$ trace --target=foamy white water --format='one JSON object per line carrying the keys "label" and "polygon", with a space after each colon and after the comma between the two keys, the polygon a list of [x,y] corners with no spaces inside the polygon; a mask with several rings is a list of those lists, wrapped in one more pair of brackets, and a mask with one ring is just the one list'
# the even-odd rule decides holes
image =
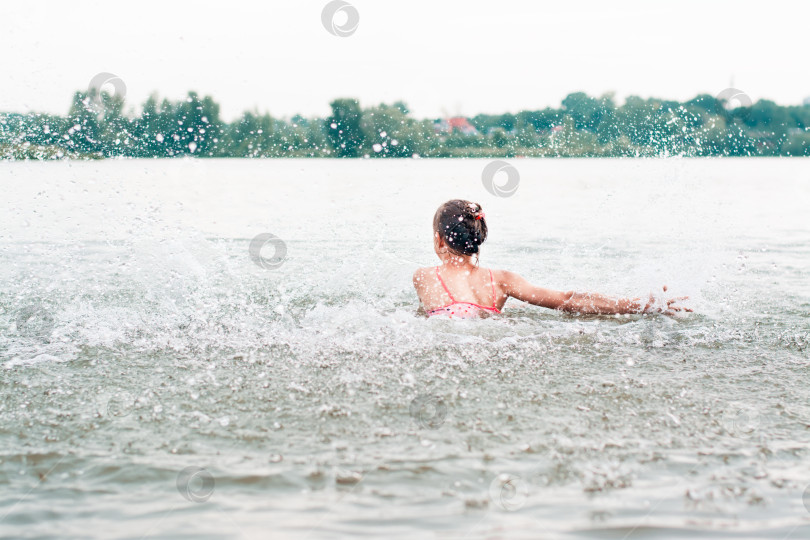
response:
{"label": "foamy white water", "polygon": [[[4,202],[0,224],[0,535],[12,537],[186,538],[387,536],[600,538],[749,537],[805,538],[810,532],[809,453],[810,248],[810,161],[800,159],[694,160],[515,160],[522,181],[514,197],[495,198],[480,183],[485,160],[208,160],[5,163],[0,166]],[[544,286],[630,295],[668,284],[673,295],[689,294],[695,313],[682,317],[572,317],[509,301],[503,317],[462,323],[418,318],[411,278],[414,267],[435,264],[430,225],[435,208],[448,198],[467,198],[482,203],[491,230],[480,264],[511,269]],[[249,256],[251,238],[270,232],[286,244],[286,260],[277,268],[259,268]]]}

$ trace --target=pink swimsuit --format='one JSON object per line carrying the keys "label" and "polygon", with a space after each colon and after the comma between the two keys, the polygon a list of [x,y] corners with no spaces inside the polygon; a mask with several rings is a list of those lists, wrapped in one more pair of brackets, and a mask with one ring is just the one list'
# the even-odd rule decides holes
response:
{"label": "pink swimsuit", "polygon": [[443,307],[432,310],[427,313],[428,317],[436,315],[445,315],[451,318],[471,319],[480,317],[482,310],[494,313],[501,313],[495,306],[496,296],[495,291],[494,280],[490,269],[490,275],[492,290],[493,302],[493,306],[484,306],[468,302],[457,302],[453,297],[447,288],[439,273],[439,268],[436,266],[436,276],[450,299],[451,303]]}

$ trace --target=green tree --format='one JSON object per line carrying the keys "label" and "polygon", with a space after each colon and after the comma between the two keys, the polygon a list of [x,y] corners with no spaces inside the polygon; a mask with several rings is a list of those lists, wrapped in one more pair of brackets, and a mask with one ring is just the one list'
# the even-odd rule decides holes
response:
{"label": "green tree", "polygon": [[337,99],[330,103],[332,114],[326,121],[326,127],[332,150],[337,157],[359,157],[364,143],[364,135],[360,125],[362,117],[362,112],[358,101],[354,99],[345,99]]}
{"label": "green tree", "polygon": [[562,102],[563,107],[574,121],[576,130],[586,130],[595,132],[598,125],[604,113],[604,108],[602,103],[596,99],[588,96],[582,92],[576,92],[568,95]]}
{"label": "green tree", "polygon": [[89,154],[103,155],[103,147],[100,137],[101,129],[98,113],[93,109],[92,100],[96,95],[92,90],[90,95],[79,92],[74,93],[72,103],[68,115],[69,126],[66,131],[67,147],[71,150]]}
{"label": "green tree", "polygon": [[410,157],[415,154],[424,155],[428,148],[428,140],[432,136],[431,129],[425,124],[407,116],[402,107],[395,105],[382,104],[363,111],[360,126],[365,143],[363,148],[365,155],[381,157]]}

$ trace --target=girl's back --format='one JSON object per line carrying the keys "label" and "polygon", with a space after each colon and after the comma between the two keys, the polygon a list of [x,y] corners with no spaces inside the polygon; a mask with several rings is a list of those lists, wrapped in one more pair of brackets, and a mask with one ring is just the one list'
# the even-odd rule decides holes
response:
{"label": "girl's back", "polygon": [[494,277],[497,272],[484,268],[450,264],[439,267],[420,268],[414,275],[414,285],[428,315],[444,314],[453,317],[477,317],[487,313],[499,313],[507,297],[499,293],[499,288]]}

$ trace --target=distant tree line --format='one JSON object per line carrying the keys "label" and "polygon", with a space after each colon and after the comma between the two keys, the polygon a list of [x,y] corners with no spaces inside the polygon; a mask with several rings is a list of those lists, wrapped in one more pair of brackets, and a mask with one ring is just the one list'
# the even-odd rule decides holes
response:
{"label": "distant tree line", "polygon": [[494,115],[481,114],[468,119],[470,130],[447,129],[446,121],[413,118],[404,102],[362,108],[356,99],[336,99],[330,104],[332,112],[328,119],[296,116],[286,120],[255,111],[246,113],[232,123],[221,120],[219,105],[210,97],[190,92],[184,100],[172,101],[151,96],[143,105],[140,114],[124,113],[124,99],[95,91],[76,92],[67,116],[40,114],[0,113],[0,159],[108,158],[112,157],[161,158],[185,156],[258,158],[263,157],[511,157],[515,156],[566,157],[717,156],[810,156],[810,105],[782,106],[763,99],[747,107],[732,107],[711,95],[700,95],[686,102],[630,97],[618,107],[610,93],[596,98],[580,92],[568,95],[558,108]]}

